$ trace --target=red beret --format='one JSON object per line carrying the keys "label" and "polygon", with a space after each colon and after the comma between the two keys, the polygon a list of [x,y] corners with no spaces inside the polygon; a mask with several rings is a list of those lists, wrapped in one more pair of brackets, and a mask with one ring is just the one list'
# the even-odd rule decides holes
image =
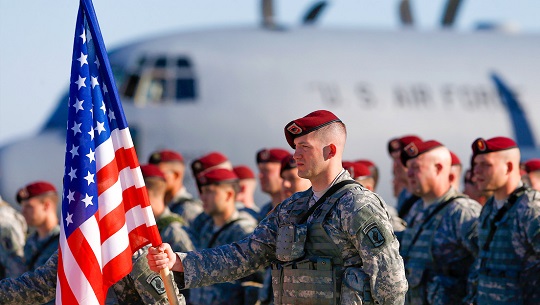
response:
{"label": "red beret", "polygon": [[206,155],[205,155],[200,158],[193,161],[191,165],[193,173],[196,177],[200,173],[213,167],[220,165],[229,161],[226,156],[219,152],[212,152]]}
{"label": "red beret", "polygon": [[501,151],[514,148],[517,148],[517,144],[512,139],[505,137],[495,137],[490,139],[486,140],[482,138],[479,138],[474,141],[472,145],[473,154],[472,158],[474,159],[475,155],[484,154],[488,153]]}
{"label": "red beret", "polygon": [[454,153],[451,151],[450,150],[451,160],[451,164],[452,166],[457,165],[462,165],[460,160],[458,156]]}
{"label": "red beret", "polygon": [[19,204],[21,201],[30,199],[30,198],[34,197],[48,193],[57,193],[56,187],[48,182],[44,181],[37,181],[32,183],[31,183],[22,188],[17,192],[16,199]]}
{"label": "red beret", "polygon": [[341,122],[341,120],[331,112],[326,110],[317,110],[301,118],[292,121],[287,124],[284,129],[285,134],[287,141],[292,148],[295,149],[294,139],[301,136],[308,134],[323,127],[336,122]]}
{"label": "red beret", "polygon": [[391,139],[388,143],[388,153],[391,154],[395,152],[400,152],[402,149],[408,145],[413,142],[421,142],[422,140],[418,136],[414,135],[407,135],[405,136]]}
{"label": "red beret", "polygon": [[165,177],[164,174],[157,165],[153,164],[145,164],[147,165],[142,165],[140,166],[142,174],[144,178],[159,178],[165,181]]}
{"label": "red beret", "polygon": [[540,159],[531,159],[524,163],[524,166],[527,173],[535,172],[536,171],[540,171]]}
{"label": "red beret", "polygon": [[356,161],[355,162],[355,163],[359,163],[364,165],[370,168],[376,168],[375,162],[374,164],[372,161],[365,159],[361,159]]}
{"label": "red beret", "polygon": [[240,165],[233,168],[234,173],[236,174],[239,179],[255,179],[255,175],[253,171],[247,166],[243,165]]}
{"label": "red beret", "polygon": [[200,185],[201,186],[214,184],[229,183],[238,182],[238,177],[233,170],[222,168],[216,168],[218,169],[213,169],[206,172],[200,174],[197,179]]}
{"label": "red beret", "polygon": [[266,148],[258,151],[256,155],[256,162],[259,163],[274,162],[281,163],[282,159],[290,155],[290,153],[284,149],[278,148],[266,149]]}
{"label": "red beret", "polygon": [[361,177],[369,177],[371,176],[371,172],[368,166],[365,165],[357,162],[351,162],[346,161],[342,162],[343,167],[348,171],[353,179],[355,179]]}
{"label": "red beret", "polygon": [[289,170],[295,168],[297,168],[297,164],[292,154],[290,154],[285,157],[285,158],[282,159],[281,163],[280,176],[284,171]]}
{"label": "red beret", "polygon": [[403,148],[400,155],[400,158],[403,165],[406,166],[407,161],[415,158],[422,154],[427,152],[438,147],[444,146],[439,142],[434,140],[429,140],[424,142],[420,141],[421,142],[412,142]]}
{"label": "red beret", "polygon": [[171,150],[160,150],[162,151],[153,152],[149,158],[148,163],[153,164],[158,164],[162,162],[174,162],[172,161],[184,162],[183,156],[179,153]]}

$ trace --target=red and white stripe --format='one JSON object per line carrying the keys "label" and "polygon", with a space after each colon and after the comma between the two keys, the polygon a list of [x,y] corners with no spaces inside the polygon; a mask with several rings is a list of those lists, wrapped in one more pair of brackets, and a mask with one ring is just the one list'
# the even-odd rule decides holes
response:
{"label": "red and white stripe", "polygon": [[65,232],[61,229],[58,269],[57,292],[56,304],[103,304],[109,287],[129,273],[132,268],[132,254],[143,246],[149,243],[156,245],[162,243],[148,199],[143,179],[129,130],[126,128],[122,130],[114,129],[109,139],[95,149],[97,172],[95,181],[98,188],[98,212],[86,221],[66,239]]}

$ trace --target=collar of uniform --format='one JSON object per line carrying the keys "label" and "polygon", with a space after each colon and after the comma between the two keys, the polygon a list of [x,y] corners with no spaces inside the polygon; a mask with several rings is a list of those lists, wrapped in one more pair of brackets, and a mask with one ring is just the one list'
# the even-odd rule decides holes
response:
{"label": "collar of uniform", "polygon": [[349,173],[344,169],[342,169],[339,174],[338,174],[327,188],[322,191],[318,192],[313,191],[313,196],[316,202],[319,198],[320,198],[335,184],[344,180],[352,180],[352,179]]}
{"label": "collar of uniform", "polygon": [[459,193],[459,192],[452,187],[450,187],[450,188],[445,194],[431,202],[427,202],[423,201],[423,205],[424,209],[431,208],[429,207],[435,206],[439,204],[448,200],[449,198],[454,197]]}
{"label": "collar of uniform", "polygon": [[184,198],[188,199],[192,199],[193,197],[187,190],[184,185],[175,195],[171,202],[175,202],[179,200]]}
{"label": "collar of uniform", "polygon": [[[235,210],[231,216],[226,222],[225,225],[239,218],[239,212],[235,207]],[[222,226],[215,226],[214,222],[213,224],[213,218],[212,221],[212,225],[214,233],[218,231]]]}
{"label": "collar of uniform", "polygon": [[169,207],[167,206],[165,206],[165,208],[162,213],[159,217],[156,218],[159,219],[160,219],[171,215],[172,213]]}

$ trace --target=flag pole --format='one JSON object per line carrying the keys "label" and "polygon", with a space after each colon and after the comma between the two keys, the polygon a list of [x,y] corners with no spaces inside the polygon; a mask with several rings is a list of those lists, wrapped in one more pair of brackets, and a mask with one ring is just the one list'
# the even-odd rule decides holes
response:
{"label": "flag pole", "polygon": [[[96,55],[105,68],[109,77],[104,78],[105,84],[108,88],[112,88],[112,99],[117,101],[117,103],[110,103],[113,108],[119,107],[115,111],[123,112],[119,97],[116,88],[112,71],[103,40],[93,5],[91,0],[79,0],[84,9],[92,36],[97,42],[96,48],[100,50],[96,51]],[[173,277],[168,267],[160,271],[160,275],[164,283],[168,300],[171,305],[180,305],[174,286]],[[152,246],[157,247],[162,243],[161,238],[158,233],[156,238],[152,241]],[[150,221],[155,223],[155,220]]]}

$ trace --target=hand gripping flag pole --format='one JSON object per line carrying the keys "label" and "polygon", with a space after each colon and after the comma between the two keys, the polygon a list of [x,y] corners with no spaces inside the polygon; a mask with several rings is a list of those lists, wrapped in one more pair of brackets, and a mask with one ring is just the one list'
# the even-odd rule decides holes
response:
{"label": "hand gripping flag pole", "polygon": [[[76,25],[72,62],[66,141],[65,167],[63,185],[62,213],[57,282],[56,304],[104,304],[109,287],[127,275],[132,269],[132,254],[149,243],[156,247],[162,243],[150,205],[136,153],[116,87],[104,44],[91,0],[81,0]],[[171,274],[167,268],[161,272],[170,304],[178,304]]]}

